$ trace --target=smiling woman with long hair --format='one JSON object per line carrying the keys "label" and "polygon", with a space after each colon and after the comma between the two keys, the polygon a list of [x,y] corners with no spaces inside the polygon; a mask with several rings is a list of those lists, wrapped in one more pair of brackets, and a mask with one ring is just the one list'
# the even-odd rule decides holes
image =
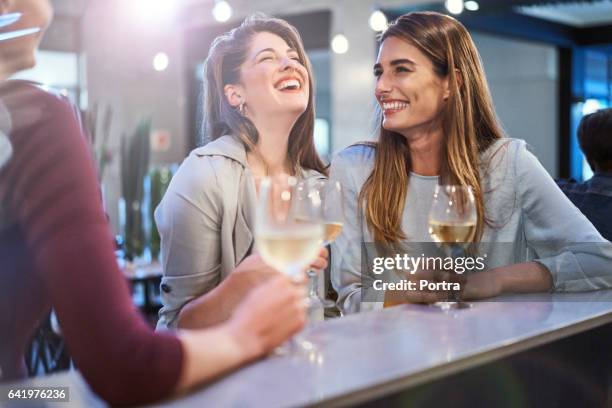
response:
{"label": "smiling woman with long hair", "polygon": [[[467,30],[453,17],[431,12],[416,12],[401,16],[381,35],[379,53],[374,68],[380,127],[377,142],[354,145],[341,152],[332,162],[330,177],[344,183],[350,210],[343,233],[332,246],[332,280],[339,293],[341,306],[347,312],[375,306],[382,302],[361,302],[361,288],[368,278],[368,272],[361,270],[361,242],[394,245],[403,241],[430,242],[427,219],[436,185],[458,185],[471,188],[475,197],[476,227],[472,242],[499,244],[489,246],[488,271],[468,275],[463,294],[469,298],[481,298],[514,291],[578,290],[608,287],[612,282],[612,274],[609,270],[610,248],[589,222],[565,197],[537,160],[528,150],[524,141],[506,138],[495,113],[479,55]],[[384,300],[430,302],[441,300],[447,293],[389,293],[384,294]],[[423,272],[421,276],[433,278],[437,275]]]}
{"label": "smiling woman with long hair", "polygon": [[[253,227],[257,177],[290,174],[299,178],[324,177],[326,170],[315,149],[313,136],[314,122],[314,104],[312,70],[297,30],[283,20],[256,15],[247,19],[237,28],[215,39],[205,63],[204,137],[211,142],[191,152],[182,164],[155,213],[156,222],[160,233],[164,276],[161,284],[163,305],[157,327],[200,327],[226,320],[232,308],[250,288],[279,272],[265,265],[258,254],[253,253]],[[322,249],[320,257],[311,265],[317,269],[327,266],[327,251]],[[238,264],[249,266],[250,273],[231,273]]]}

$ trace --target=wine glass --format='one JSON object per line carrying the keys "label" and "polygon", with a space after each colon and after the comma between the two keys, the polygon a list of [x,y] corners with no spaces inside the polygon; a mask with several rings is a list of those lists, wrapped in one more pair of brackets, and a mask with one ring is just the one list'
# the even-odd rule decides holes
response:
{"label": "wine glass", "polygon": [[[464,256],[466,248],[473,240],[476,231],[477,217],[474,195],[470,186],[452,185],[437,185],[435,191],[429,217],[429,233],[433,240],[441,246],[447,256],[456,257]],[[471,305],[460,300],[458,292],[452,291],[450,301],[434,303],[444,310],[466,308],[471,307]]]}
{"label": "wine glass", "polygon": [[[319,253],[324,234],[324,229],[321,216],[322,207],[318,192],[309,186],[298,182],[295,177],[284,175],[270,177],[265,177],[261,179],[256,213],[255,238],[257,248],[263,260],[271,266],[288,275],[297,281],[301,280],[302,274],[306,267],[315,260]],[[305,341],[293,341],[294,345],[307,351],[312,349],[312,344]],[[286,349],[278,352],[286,353]]]}
{"label": "wine glass", "polygon": [[[337,181],[326,179],[316,179],[312,178],[300,182],[300,186],[298,186],[298,192],[302,189],[318,196],[321,203],[321,216],[324,227],[324,236],[321,242],[321,246],[325,247],[331,244],[340,234],[342,230],[345,217],[344,212],[344,204],[342,190],[342,185]],[[309,288],[308,297],[313,313],[311,313],[311,320],[323,320],[323,309],[337,306],[334,300],[321,298],[318,292],[318,284],[319,272],[311,269],[307,270]],[[307,196],[305,194],[298,194],[298,199],[300,200]]]}

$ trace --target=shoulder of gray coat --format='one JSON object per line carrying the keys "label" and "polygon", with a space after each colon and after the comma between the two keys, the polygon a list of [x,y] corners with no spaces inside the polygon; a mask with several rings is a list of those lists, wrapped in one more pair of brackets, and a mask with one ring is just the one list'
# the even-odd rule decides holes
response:
{"label": "shoulder of gray coat", "polygon": [[225,135],[204,145],[193,150],[190,154],[197,157],[222,157],[229,160],[235,161],[246,168],[247,164],[247,159],[246,148],[241,140],[236,137],[229,135]]}

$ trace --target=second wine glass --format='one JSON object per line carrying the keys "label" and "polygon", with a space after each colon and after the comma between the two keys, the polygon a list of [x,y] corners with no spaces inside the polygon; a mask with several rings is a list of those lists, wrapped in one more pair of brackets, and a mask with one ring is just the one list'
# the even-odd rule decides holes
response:
{"label": "second wine glass", "polygon": [[[318,216],[324,226],[324,235],[321,241],[321,246],[325,247],[331,244],[341,234],[345,218],[344,204],[342,186],[340,182],[333,180],[319,178],[317,179],[311,178],[301,182],[297,189],[303,193],[298,194],[298,199],[309,201],[307,194],[314,194],[321,205],[321,211]],[[323,309],[337,306],[335,300],[323,298],[319,295],[319,287],[318,283],[320,276],[325,271],[317,271],[310,269],[307,271],[309,279],[309,293],[308,297],[315,312],[320,311],[320,313],[312,313],[313,320],[323,320]],[[304,214],[303,218],[308,221]],[[318,304],[319,308],[315,308]]]}

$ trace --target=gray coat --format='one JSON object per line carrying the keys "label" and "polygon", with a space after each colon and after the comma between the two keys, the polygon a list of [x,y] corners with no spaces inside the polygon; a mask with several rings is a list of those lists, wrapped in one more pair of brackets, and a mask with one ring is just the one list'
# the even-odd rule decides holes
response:
{"label": "gray coat", "polygon": [[[158,328],[176,327],[176,317],[186,303],[210,291],[229,275],[239,263],[253,251],[254,237],[254,216],[256,201],[256,193],[254,181],[248,166],[245,145],[234,136],[224,136],[198,148],[194,149],[181,165],[155,212],[155,219],[161,238],[161,259],[163,270],[161,289],[162,308],[159,314]],[[321,176],[314,171],[303,171],[301,177]]]}

